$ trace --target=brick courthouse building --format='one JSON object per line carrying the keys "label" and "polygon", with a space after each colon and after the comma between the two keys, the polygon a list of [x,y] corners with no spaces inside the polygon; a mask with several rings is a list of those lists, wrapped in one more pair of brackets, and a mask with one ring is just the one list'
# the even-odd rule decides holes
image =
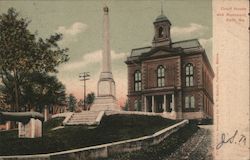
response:
{"label": "brick courthouse building", "polygon": [[175,119],[200,119],[213,118],[213,83],[214,73],[208,59],[205,51],[197,39],[186,40],[172,43],[170,33],[171,24],[167,17],[163,14],[162,14],[155,19],[154,26],[155,34],[152,42],[152,46],[148,47],[132,49],[131,54],[125,62],[128,68],[128,104],[129,110],[134,111],[154,112],[159,113],[163,112],[167,117]]}

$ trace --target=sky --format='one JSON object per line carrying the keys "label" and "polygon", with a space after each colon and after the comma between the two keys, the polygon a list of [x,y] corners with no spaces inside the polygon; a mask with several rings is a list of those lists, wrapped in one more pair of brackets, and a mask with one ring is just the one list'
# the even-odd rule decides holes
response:
{"label": "sky", "polygon": [[137,48],[151,46],[154,33],[153,21],[161,14],[161,3],[164,13],[172,23],[171,32],[172,42],[197,38],[201,44],[205,49],[211,64],[212,60],[212,4],[211,0],[105,0],[55,0],[51,1],[45,0],[26,0],[8,1],[0,0],[0,14],[5,13],[10,7],[14,7],[20,14],[20,16],[32,21],[28,27],[33,32],[37,32],[39,37],[46,38],[55,33],[63,33],[63,40],[58,43],[63,48],[68,47],[70,59],[66,64],[61,64],[58,68],[59,72],[57,76],[60,81],[65,84],[67,93],[73,93],[78,99],[83,98],[83,82],[79,80],[79,73],[85,72],[89,72],[91,76],[87,83],[87,93],[93,92],[97,92],[97,83],[101,70],[101,55],[103,43],[102,35],[103,29],[103,6],[106,3],[110,10],[110,37],[112,69],[114,79],[116,83],[116,96],[120,105],[123,105],[126,99],[127,91],[127,67],[124,62],[133,48]]}

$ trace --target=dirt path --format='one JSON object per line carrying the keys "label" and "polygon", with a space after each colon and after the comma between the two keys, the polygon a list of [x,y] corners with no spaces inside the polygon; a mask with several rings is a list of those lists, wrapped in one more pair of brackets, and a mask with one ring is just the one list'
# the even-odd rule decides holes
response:
{"label": "dirt path", "polygon": [[198,127],[202,128],[196,133],[186,142],[175,152],[172,154],[167,158],[164,160],[211,160],[213,159],[212,154],[213,149],[212,146],[212,130],[213,126],[211,125],[203,125]]}

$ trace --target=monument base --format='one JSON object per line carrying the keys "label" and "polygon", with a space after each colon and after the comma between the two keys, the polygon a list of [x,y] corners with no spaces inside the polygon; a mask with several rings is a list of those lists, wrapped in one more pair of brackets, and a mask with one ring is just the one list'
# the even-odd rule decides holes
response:
{"label": "monument base", "polygon": [[98,111],[113,110],[117,111],[121,110],[117,103],[117,101],[114,97],[110,96],[106,96],[102,97],[96,97],[94,101],[94,102],[90,108],[90,111]]}

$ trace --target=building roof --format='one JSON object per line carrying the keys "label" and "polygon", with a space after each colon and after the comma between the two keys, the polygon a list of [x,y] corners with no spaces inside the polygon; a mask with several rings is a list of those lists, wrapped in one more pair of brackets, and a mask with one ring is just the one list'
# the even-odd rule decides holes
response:
{"label": "building roof", "polygon": [[[198,39],[189,39],[191,40],[180,41],[172,43],[172,47],[168,49],[171,53],[171,51],[173,52],[182,50],[184,54],[185,53],[188,53],[196,49],[201,49],[202,47],[199,42]],[[151,51],[155,49],[150,46],[147,47],[139,48],[132,49],[130,57],[135,57],[133,58],[139,57],[144,53],[152,52]],[[165,48],[163,47],[158,47],[161,48]]]}
{"label": "building roof", "polygon": [[44,116],[40,113],[36,112],[0,112],[0,121],[16,121],[25,123],[30,122],[28,121],[32,118],[38,119],[42,121],[44,120]]}
{"label": "building roof", "polygon": [[169,19],[163,14],[159,15],[156,19],[155,22],[165,21],[169,21]]}
{"label": "building roof", "polygon": [[150,45],[149,47],[145,47],[141,48],[132,49],[131,53],[131,57],[135,57],[140,56],[143,54],[141,53],[145,53],[150,51],[152,47]]}
{"label": "building roof", "polygon": [[202,47],[199,42],[198,39],[192,39],[188,40],[180,41],[172,43],[172,48],[177,48],[179,47],[183,49],[195,48],[199,48]]}

